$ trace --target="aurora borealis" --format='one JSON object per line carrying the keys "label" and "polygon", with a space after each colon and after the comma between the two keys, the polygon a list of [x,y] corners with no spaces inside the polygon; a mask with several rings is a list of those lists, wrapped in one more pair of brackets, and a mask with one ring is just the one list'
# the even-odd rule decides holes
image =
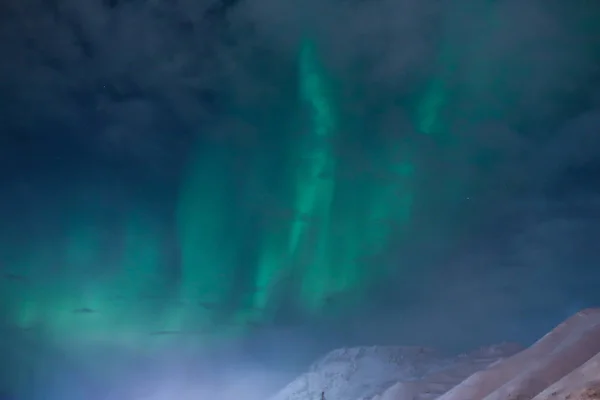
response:
{"label": "aurora borealis", "polygon": [[[174,221],[170,222],[176,232],[179,265],[168,265],[164,227],[142,208],[111,216],[99,200],[87,199],[83,208],[76,198],[71,212],[61,220],[62,231],[57,242],[31,253],[18,256],[8,269],[17,279],[3,281],[4,304],[10,304],[10,323],[24,330],[39,328],[51,336],[60,337],[67,332],[72,341],[84,344],[92,342],[139,348],[176,341],[208,341],[242,333],[253,326],[270,323],[281,304],[286,304],[284,312],[316,317],[325,313],[338,298],[357,299],[368,291],[369,282],[377,279],[377,267],[365,261],[382,253],[395,232],[410,224],[412,202],[417,194],[414,187],[417,170],[411,159],[415,157],[407,143],[392,143],[390,148],[379,148],[376,168],[389,171],[389,176],[374,183],[368,168],[348,177],[349,161],[338,156],[347,130],[336,91],[339,86],[320,59],[318,42],[307,38],[302,41],[298,51],[296,97],[292,104],[289,120],[275,126],[288,138],[282,165],[253,156],[241,179],[260,182],[260,188],[268,185],[265,169],[281,169],[275,201],[281,212],[271,209],[237,210],[239,199],[250,196],[236,185],[235,157],[224,143],[204,144],[191,153],[179,193]],[[429,110],[427,115],[416,120],[419,125],[430,124],[438,110]],[[433,107],[427,97],[425,107]],[[259,221],[253,225],[244,225],[248,221]],[[26,285],[17,285],[22,277]]]}
{"label": "aurora borealis", "polygon": [[[562,251],[560,257],[530,250],[551,235],[528,226],[547,217],[568,190],[559,188],[574,175],[585,176],[594,158],[594,96],[600,42],[589,34],[594,28],[591,13],[528,1],[446,5],[431,1],[389,0],[348,5],[307,5],[305,9],[277,0],[232,6],[235,12],[211,10],[211,24],[193,18],[208,12],[198,4],[158,2],[143,7],[134,0],[99,6],[87,1],[52,11],[30,1],[11,8],[16,33],[0,43],[11,56],[0,70],[0,97],[7,107],[0,117],[10,135],[0,138],[1,171],[6,180],[0,200],[0,269],[0,326],[8,339],[3,349],[15,360],[15,376],[0,382],[0,391],[14,382],[24,391],[37,362],[35,352],[47,351],[50,360],[63,353],[95,371],[106,369],[85,352],[138,356],[188,354],[234,343],[246,346],[261,334],[294,349],[291,331],[300,326],[316,337],[339,323],[340,341],[362,341],[362,329],[378,340],[402,333],[414,340],[445,341],[428,322],[456,319],[454,339],[468,341],[478,333],[464,315],[485,319],[488,306],[497,321],[528,319],[584,301],[553,301],[584,290],[563,288],[562,259],[574,270],[588,264],[572,254],[585,240],[560,240],[545,247]],[[393,322],[395,330],[370,325],[371,318]],[[533,304],[529,315],[514,304],[523,299]],[[448,292],[462,300],[444,298]]]}
{"label": "aurora borealis", "polygon": [[[201,149],[197,158],[192,155],[179,197],[175,222],[180,251],[181,269],[169,278],[165,247],[160,226],[142,210],[112,217],[112,227],[99,212],[102,208],[100,200],[81,208],[78,204],[62,222],[65,231],[58,243],[19,259],[9,270],[29,281],[33,274],[36,278],[24,289],[8,279],[2,292],[11,307],[12,324],[26,330],[41,326],[52,335],[60,336],[67,332],[73,341],[90,341],[144,347],[170,337],[184,335],[204,338],[244,332],[246,326],[270,322],[282,287],[293,312],[317,316],[326,308],[329,299],[340,294],[358,296],[365,290],[366,277],[378,274],[361,261],[384,250],[392,224],[405,225],[410,217],[413,171],[408,150],[403,160],[397,160],[398,151],[392,150],[394,178],[386,185],[375,185],[363,177],[360,191],[353,179],[340,179],[340,161],[336,159],[336,146],[343,142],[334,85],[320,59],[316,43],[306,39],[299,50],[296,109],[291,122],[280,127],[291,129],[294,140],[286,151],[288,177],[276,200],[289,214],[273,222],[268,212],[260,216],[236,215],[231,209],[239,195],[232,186],[232,158],[224,148]],[[237,232],[248,232],[242,221],[265,218],[250,235],[257,235],[248,250],[247,237]],[[243,268],[253,271],[250,283],[235,284]],[[258,164],[249,168],[248,174],[261,172]],[[248,178],[255,180],[266,179],[259,175]],[[56,266],[43,266],[50,261]]]}

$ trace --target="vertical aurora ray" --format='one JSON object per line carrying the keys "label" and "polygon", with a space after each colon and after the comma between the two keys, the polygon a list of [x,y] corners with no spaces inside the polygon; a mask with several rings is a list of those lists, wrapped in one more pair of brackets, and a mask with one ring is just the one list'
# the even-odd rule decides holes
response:
{"label": "vertical aurora ray", "polygon": [[[275,235],[268,236],[263,251],[256,285],[262,287],[270,280],[275,287],[283,271],[293,270],[287,278],[300,281],[292,288],[297,291],[294,303],[309,315],[317,315],[325,311],[331,299],[340,295],[349,298],[361,296],[367,277],[374,280],[383,267],[368,260],[385,250],[395,227],[408,225],[411,217],[415,168],[411,162],[412,155],[404,140],[394,143],[381,143],[371,158],[377,171],[387,171],[385,178],[363,175],[350,179],[339,179],[344,169],[354,167],[347,164],[348,160],[338,160],[335,146],[343,145],[345,138],[338,136],[342,125],[348,123],[340,119],[340,109],[336,104],[331,82],[319,58],[316,43],[306,38],[300,48],[298,61],[301,120],[301,133],[293,144],[292,156],[296,169],[293,178],[295,183],[292,203],[293,217],[288,227],[279,227]],[[255,305],[260,308],[269,302],[268,290],[255,294]],[[281,237],[288,237],[286,247]],[[354,128],[344,125],[349,131]]]}
{"label": "vertical aurora ray", "polygon": [[473,121],[498,118],[503,118],[497,99],[505,96],[506,89],[502,87],[504,80],[502,75],[506,70],[516,73],[503,57],[502,49],[494,53],[486,49],[494,39],[497,30],[502,29],[499,13],[502,3],[486,0],[482,0],[465,6],[456,5],[445,23],[434,75],[430,79],[418,101],[415,114],[415,124],[420,133],[436,135],[440,138],[449,136],[448,127],[449,118],[444,118],[451,106],[452,117]]}
{"label": "vertical aurora ray", "polygon": [[301,44],[298,57],[298,107],[296,125],[292,124],[290,153],[292,170],[292,196],[289,208],[292,214],[288,223],[275,225],[265,235],[258,267],[254,305],[257,309],[268,307],[269,301],[277,301],[279,287],[289,285],[297,293],[292,294],[294,304],[305,313],[316,315],[326,299],[335,288],[335,281],[341,281],[342,277],[337,275],[332,267],[331,209],[335,188],[335,173],[336,163],[333,146],[337,129],[336,112],[330,83],[326,79],[326,74],[320,62],[316,42],[305,38]]}
{"label": "vertical aurora ray", "polygon": [[301,99],[307,110],[307,114],[310,119],[310,131],[301,135],[302,142],[299,146],[301,159],[298,170],[296,197],[294,207],[295,215],[291,231],[289,249],[292,264],[302,269],[302,284],[300,290],[300,303],[313,313],[321,306],[324,298],[328,296],[332,280],[330,262],[330,243],[331,203],[335,187],[334,176],[335,162],[333,148],[334,136],[336,132],[336,119],[332,97],[322,66],[319,62],[316,45],[313,41],[305,39],[300,50],[299,61],[299,79]]}
{"label": "vertical aurora ray", "polygon": [[238,244],[232,239],[236,236],[231,231],[231,201],[228,191],[228,186],[232,178],[229,174],[227,153],[212,148],[210,152],[201,152],[192,161],[180,195],[177,213],[177,219],[181,251],[181,276],[179,300],[193,306],[181,308],[176,314],[171,315],[173,327],[209,327],[219,311],[227,302],[234,276]]}
{"label": "vertical aurora ray", "polygon": [[67,339],[70,346],[94,343],[101,345],[118,345],[128,349],[141,349],[149,345],[143,339],[149,337],[153,331],[161,329],[166,314],[172,310],[157,306],[147,299],[153,296],[160,297],[169,304],[164,283],[165,268],[163,250],[164,236],[155,219],[142,212],[131,211],[115,225],[104,220],[102,213],[97,213],[106,205],[96,204],[83,210],[71,209],[69,217],[62,220],[64,227],[63,236],[48,243],[33,241],[27,245],[36,247],[36,251],[25,253],[10,264],[10,270],[18,279],[0,281],[3,297],[12,304],[9,318],[16,329],[32,332],[41,331],[51,340],[62,345]]}
{"label": "vertical aurora ray", "polygon": [[[437,149],[436,157],[440,165],[444,165],[444,178],[440,177],[438,184],[428,188],[430,194],[429,207],[448,213],[452,207],[459,206],[469,183],[473,169],[482,167],[473,159],[473,151],[477,151],[477,144],[480,139],[465,133],[465,126],[476,126],[482,122],[504,119],[501,104],[504,90],[497,85],[504,80],[500,76],[504,63],[498,56],[486,49],[498,26],[498,12],[499,3],[488,0],[482,0],[465,6],[455,5],[442,22],[442,32],[437,58],[434,65],[433,74],[416,100],[413,116],[413,125],[420,134],[428,136]],[[421,175],[426,178],[436,171],[423,171]],[[422,198],[423,205],[428,201]]]}
{"label": "vertical aurora ray", "polygon": [[450,89],[450,82],[455,79],[458,71],[458,62],[461,49],[453,44],[450,39],[444,38],[435,64],[434,75],[429,80],[420,96],[418,96],[414,118],[414,124],[419,133],[439,137],[443,136],[446,129],[444,125],[443,116],[451,96]]}
{"label": "vertical aurora ray", "polygon": [[430,135],[439,132],[442,128],[440,125],[440,115],[443,108],[446,103],[448,94],[446,89],[444,79],[437,77],[431,80],[422,98],[418,105],[416,120],[417,120],[417,128],[419,132]]}

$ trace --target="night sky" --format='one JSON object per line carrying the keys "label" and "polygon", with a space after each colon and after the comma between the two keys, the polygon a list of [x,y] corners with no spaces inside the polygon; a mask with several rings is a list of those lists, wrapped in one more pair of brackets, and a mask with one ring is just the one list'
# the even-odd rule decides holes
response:
{"label": "night sky", "polygon": [[229,0],[6,0],[0,6],[0,334],[5,374],[0,376],[0,392],[21,399],[104,399],[106,387],[119,394],[136,386],[161,391],[147,382],[171,382],[176,374],[194,382],[198,370],[213,384],[204,392],[225,400],[240,398],[232,381],[257,382],[247,399],[259,398],[328,349],[357,344],[431,345],[452,352],[507,340],[528,344],[578,309],[600,305],[600,30],[600,3],[582,0],[487,0],[442,2],[437,0]]}

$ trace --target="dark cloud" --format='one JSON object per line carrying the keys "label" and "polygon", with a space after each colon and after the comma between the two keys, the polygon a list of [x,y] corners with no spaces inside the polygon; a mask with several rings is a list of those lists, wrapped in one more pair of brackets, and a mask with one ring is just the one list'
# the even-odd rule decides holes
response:
{"label": "dark cloud", "polygon": [[[262,0],[218,7],[216,2],[154,1],[101,2],[92,0],[59,2],[31,0],[5,2],[0,45],[3,56],[0,76],[5,106],[10,112],[5,123],[35,131],[37,121],[51,121],[78,135],[114,137],[116,126],[140,127],[140,106],[152,111],[143,124],[144,131],[157,127],[156,118],[179,122],[180,131],[196,131],[210,118],[218,105],[249,105],[260,99],[285,96],[276,71],[288,69],[299,39],[308,28],[322,43],[334,71],[352,87],[360,88],[361,98],[352,98],[358,108],[374,102],[396,114],[398,108],[389,101],[395,94],[413,91],[434,72],[446,79],[460,127],[473,119],[473,114],[488,114],[500,128],[485,134],[486,126],[461,130],[477,132],[468,139],[486,147],[513,139],[499,139],[497,131],[525,127],[531,131],[545,122],[578,112],[570,102],[584,102],[585,90],[597,72],[594,51],[598,51],[598,40],[588,32],[589,14],[556,2],[524,1],[480,2],[454,2],[449,6],[437,1],[293,2]],[[183,133],[157,132],[170,137]]]}
{"label": "dark cloud", "polygon": [[[3,88],[2,103],[9,117],[5,117],[6,124],[16,129],[39,133],[43,124],[51,123],[57,126],[57,141],[68,134],[83,136],[88,143],[118,141],[121,147],[127,144],[134,153],[141,151],[140,147],[153,148],[160,147],[161,138],[156,144],[149,144],[157,135],[171,138],[181,136],[205,122],[211,109],[211,99],[222,82],[222,54],[228,50],[223,44],[219,32],[206,17],[210,2],[190,2],[178,4],[162,2],[121,2],[110,7],[99,1],[48,2],[32,0],[23,2],[9,2],[4,4],[0,49],[4,60],[0,69],[0,84]],[[169,122],[183,132],[160,132],[165,126],[160,120]],[[122,138],[123,131],[131,132],[132,138]],[[150,151],[148,159],[156,155]],[[143,136],[145,144],[138,141]]]}

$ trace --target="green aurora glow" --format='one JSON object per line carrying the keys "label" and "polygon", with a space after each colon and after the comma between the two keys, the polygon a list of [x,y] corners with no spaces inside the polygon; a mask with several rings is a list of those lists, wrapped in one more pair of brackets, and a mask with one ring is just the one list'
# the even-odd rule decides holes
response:
{"label": "green aurora glow", "polygon": [[[248,257],[246,231],[235,207],[234,157],[226,147],[199,148],[196,156],[191,158],[178,199],[176,222],[180,251],[180,274],[170,280],[164,249],[165,236],[159,223],[142,211],[122,216],[117,229],[94,214],[103,208],[101,202],[74,209],[65,223],[66,231],[61,242],[19,258],[11,267],[21,275],[37,277],[24,285],[5,280],[0,292],[11,321],[23,330],[40,329],[51,337],[60,338],[67,333],[74,343],[106,343],[140,349],[169,343],[174,336],[179,344],[213,340],[242,334],[256,324],[269,323],[281,310],[281,302],[298,315],[317,317],[327,312],[333,298],[359,299],[382,268],[365,261],[385,249],[393,231],[410,223],[416,172],[412,149],[405,143],[385,144],[376,160],[377,168],[390,171],[391,177],[376,181],[364,174],[348,179],[343,175],[353,161],[337,156],[345,126],[336,92],[337,82],[330,78],[320,58],[317,43],[307,38],[302,42],[298,62],[298,96],[292,121],[281,127],[292,131],[285,157],[293,167],[286,183],[291,188],[278,192],[276,202],[290,212],[289,218],[262,224],[260,229],[251,232],[254,257]],[[445,100],[444,85],[435,79],[418,108],[417,124],[421,132],[432,135],[439,129],[439,116]],[[249,179],[264,180],[260,164],[248,168]],[[57,268],[41,267],[58,256]]]}

